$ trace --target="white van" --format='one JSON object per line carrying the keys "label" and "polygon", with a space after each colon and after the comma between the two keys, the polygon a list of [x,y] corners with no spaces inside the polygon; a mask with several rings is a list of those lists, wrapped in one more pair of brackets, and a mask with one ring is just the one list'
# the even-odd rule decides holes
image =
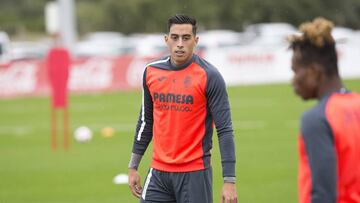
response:
{"label": "white van", "polygon": [[9,55],[10,41],[8,36],[7,33],[0,31],[0,64],[7,63],[9,60]]}

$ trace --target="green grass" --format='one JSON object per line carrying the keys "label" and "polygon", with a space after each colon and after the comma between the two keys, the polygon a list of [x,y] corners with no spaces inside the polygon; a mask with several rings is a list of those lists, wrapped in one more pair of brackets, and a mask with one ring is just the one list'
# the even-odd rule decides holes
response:
{"label": "green grass", "polygon": [[[112,179],[119,173],[127,173],[127,165],[131,151],[135,125],[140,107],[140,92],[118,92],[109,94],[93,95],[73,95],[70,99],[70,123],[72,131],[80,125],[86,125],[94,131],[94,138],[90,143],[80,144],[71,139],[71,148],[66,153],[62,150],[52,151],[50,145],[50,111],[48,98],[32,98],[0,100],[0,203],[14,203],[21,202],[34,203],[81,202],[85,203],[98,202],[108,203],[113,202],[138,202],[130,193],[127,185],[114,185]],[[314,104],[314,102],[305,103],[295,97],[289,85],[260,85],[256,86],[233,87],[228,89],[235,133],[237,161],[237,185],[239,202],[246,203],[283,203],[296,202],[297,196],[296,186],[297,164],[297,135],[299,127],[298,121],[302,112]],[[219,202],[222,182],[219,151],[215,134],[212,162],[214,177],[214,202]],[[111,126],[117,131],[113,138],[104,138],[100,136],[100,129],[106,126]],[[143,180],[146,175],[150,159],[149,152],[142,160],[140,171]],[[360,81],[356,80],[346,81],[346,86],[355,91],[360,92]]]}

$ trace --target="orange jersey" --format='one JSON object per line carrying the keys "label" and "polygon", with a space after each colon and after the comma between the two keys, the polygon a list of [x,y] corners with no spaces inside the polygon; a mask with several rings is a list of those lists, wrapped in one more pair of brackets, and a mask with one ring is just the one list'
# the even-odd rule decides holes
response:
{"label": "orange jersey", "polygon": [[235,150],[228,97],[226,91],[225,83],[219,72],[210,64],[196,55],[193,55],[192,60],[181,67],[174,68],[170,61],[170,56],[149,64],[144,71],[143,82],[143,102],[134,142],[133,153],[142,155],[145,151],[150,141],[153,140],[153,151],[151,167],[162,171],[173,172],[183,172],[201,170],[210,167],[210,152],[212,145],[213,123],[215,123],[218,132],[220,148],[222,157],[223,171],[223,176],[235,177]]}
{"label": "orange jersey", "polygon": [[360,94],[345,92],[339,93],[335,92],[322,99],[319,104],[305,113],[302,119],[301,134],[299,138],[299,153],[300,157],[299,172],[299,203],[360,203]]}

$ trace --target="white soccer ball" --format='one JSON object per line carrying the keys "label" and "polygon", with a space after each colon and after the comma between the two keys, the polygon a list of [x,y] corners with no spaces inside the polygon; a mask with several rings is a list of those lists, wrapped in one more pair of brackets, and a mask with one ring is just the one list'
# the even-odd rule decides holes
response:
{"label": "white soccer ball", "polygon": [[74,135],[75,140],[81,143],[84,143],[90,141],[92,138],[92,132],[89,128],[85,126],[80,126],[82,127],[79,127],[75,130]]}
{"label": "white soccer ball", "polygon": [[116,184],[127,184],[128,182],[128,175],[123,173],[119,173],[121,174],[116,175],[113,180],[113,183]]}

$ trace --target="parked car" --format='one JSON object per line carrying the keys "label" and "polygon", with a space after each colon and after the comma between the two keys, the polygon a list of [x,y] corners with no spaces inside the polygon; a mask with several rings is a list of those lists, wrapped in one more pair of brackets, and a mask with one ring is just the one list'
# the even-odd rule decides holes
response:
{"label": "parked car", "polygon": [[128,39],[127,43],[128,43],[134,48],[133,53],[138,56],[157,56],[165,54],[169,51],[164,40],[164,34],[158,33],[142,34],[136,33],[138,34],[133,34],[128,37]]}
{"label": "parked car", "polygon": [[87,34],[80,42],[76,43],[74,51],[75,56],[83,57],[104,56],[108,56],[112,57],[124,54],[127,54],[132,51],[132,47],[127,42],[126,36],[121,33],[115,32],[94,32]]}
{"label": "parked car", "polygon": [[332,31],[332,34],[334,38],[337,43],[359,43],[360,41],[360,36],[356,34],[356,32],[352,29],[344,27],[334,27]]}
{"label": "parked car", "polygon": [[258,24],[254,24],[250,25],[245,28],[245,32],[247,36],[252,39],[250,43],[251,45],[268,46],[284,46],[287,44],[286,39],[288,36],[297,33],[297,31],[295,27],[290,24],[286,23],[260,23]]}
{"label": "parked car", "polygon": [[226,47],[230,46],[234,46],[244,44],[246,40],[242,34],[238,32],[230,30],[210,30],[206,31],[203,31],[198,34],[199,38],[199,42],[198,46],[202,49],[208,49]]}
{"label": "parked car", "polygon": [[96,32],[92,32],[85,35],[84,38],[85,41],[121,41],[124,39],[125,35],[121,33],[117,32],[109,31],[98,31]]}
{"label": "parked car", "polygon": [[1,63],[5,63],[10,59],[8,58],[9,46],[10,42],[9,37],[6,32],[1,32],[0,30],[0,65]]}
{"label": "parked car", "polygon": [[11,60],[17,60],[36,59],[41,59],[45,57],[50,47],[48,43],[40,41],[18,41],[14,42],[11,42],[10,45],[9,55]]}

